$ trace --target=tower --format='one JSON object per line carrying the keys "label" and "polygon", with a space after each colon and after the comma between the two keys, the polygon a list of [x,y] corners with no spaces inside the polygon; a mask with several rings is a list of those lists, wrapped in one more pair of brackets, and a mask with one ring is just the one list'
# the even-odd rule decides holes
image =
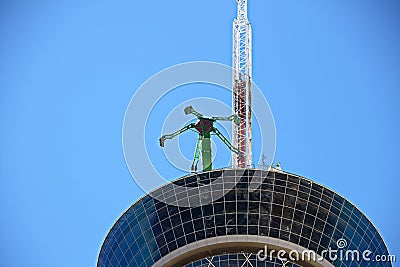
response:
{"label": "tower", "polygon": [[236,154],[232,153],[232,164],[234,168],[244,168],[252,166],[252,131],[251,90],[252,68],[252,39],[251,26],[247,14],[247,0],[237,0],[237,16],[233,23],[233,58],[232,62],[233,74],[232,89],[233,95],[232,104],[233,114],[237,114],[240,119],[240,125],[232,124],[232,140],[233,146],[237,148],[245,156],[241,158]]}
{"label": "tower", "polygon": [[[234,155],[232,159],[234,168],[208,171],[211,164],[209,149],[209,136],[213,120],[230,120],[235,117],[217,118],[206,118],[189,107],[184,112],[198,116],[197,132],[207,143],[204,153],[207,157],[204,161],[205,171],[184,176],[162,186],[138,200],[116,221],[104,241],[97,262],[98,267],[118,266],[147,267],[220,267],[224,266],[245,267],[255,266],[262,267],[328,267],[377,266],[373,261],[374,256],[388,255],[388,250],[381,236],[370,220],[355,206],[346,199],[332,190],[309,179],[283,171],[279,166],[270,166],[269,170],[252,168],[251,121],[251,28],[247,18],[247,0],[238,0],[238,17],[234,20],[233,67],[233,112],[241,119],[237,126],[233,125],[233,142],[238,154],[245,154],[243,161]],[[332,257],[326,251],[337,250],[339,255],[349,255],[355,257],[369,251],[368,257],[373,260]],[[161,138],[160,144],[190,128],[197,128],[193,125]],[[174,205],[179,202],[190,203],[190,199],[200,200],[201,205]],[[385,261],[378,264],[383,267],[392,267],[391,262]],[[177,193],[174,185],[187,189]]]}

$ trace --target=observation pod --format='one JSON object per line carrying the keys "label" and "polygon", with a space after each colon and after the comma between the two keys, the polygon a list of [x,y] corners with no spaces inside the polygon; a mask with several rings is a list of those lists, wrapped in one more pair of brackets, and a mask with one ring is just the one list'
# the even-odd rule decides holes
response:
{"label": "observation pod", "polygon": [[[155,266],[183,266],[187,267],[202,266],[339,266],[392,266],[389,261],[376,263],[371,260],[377,255],[389,255],[387,247],[377,230],[365,215],[355,206],[338,194],[329,189],[306,178],[271,168],[270,170],[254,169],[239,170],[235,169],[225,169],[189,175],[178,179],[157,189],[153,193],[160,195],[167,194],[172,185],[193,188],[214,184],[219,188],[229,188],[221,197],[210,200],[208,204],[191,207],[185,207],[170,205],[158,200],[148,194],[131,206],[117,221],[109,232],[102,246],[98,259],[97,267],[122,266],[138,266],[142,267]],[[330,259],[326,253],[323,260],[305,259],[282,261],[282,256],[272,252],[271,257],[260,257],[260,251],[266,248],[270,251],[284,250],[287,259],[291,251],[301,252],[308,249],[316,252],[317,258],[329,250],[338,250],[337,259]],[[340,259],[340,251],[359,251],[360,261],[349,257]],[[368,250],[372,252],[368,256],[370,261],[363,259],[362,253]],[[201,194],[192,197],[205,198]]]}

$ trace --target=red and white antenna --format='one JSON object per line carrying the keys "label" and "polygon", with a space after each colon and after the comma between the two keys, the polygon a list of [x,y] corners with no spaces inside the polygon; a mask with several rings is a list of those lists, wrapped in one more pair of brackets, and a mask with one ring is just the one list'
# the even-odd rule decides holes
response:
{"label": "red and white antenna", "polygon": [[233,23],[233,99],[232,104],[233,114],[239,115],[240,121],[239,125],[232,124],[232,139],[233,146],[237,148],[245,156],[241,158],[234,153],[232,153],[232,164],[234,168],[246,168],[252,166],[252,113],[251,108],[252,104],[251,97],[252,60],[252,41],[251,26],[247,14],[247,0],[237,0],[237,17]]}

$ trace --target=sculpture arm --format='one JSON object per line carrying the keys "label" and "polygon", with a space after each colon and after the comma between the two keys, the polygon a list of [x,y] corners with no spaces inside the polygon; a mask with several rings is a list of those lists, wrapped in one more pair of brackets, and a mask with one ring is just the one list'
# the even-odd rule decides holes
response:
{"label": "sculpture arm", "polygon": [[194,110],[195,109],[191,106],[187,106],[189,107],[185,107],[184,111],[185,115],[193,114],[194,115],[198,118],[202,118],[203,116],[202,114]]}
{"label": "sculpture arm", "polygon": [[238,115],[234,114],[235,115],[232,115],[228,117],[212,117],[213,120],[231,121],[232,121],[237,125],[239,125],[240,121],[240,119]]}
{"label": "sculpture arm", "polygon": [[229,142],[229,141],[218,129],[214,127],[213,130],[213,131],[220,139],[230,150],[240,156],[238,157],[240,158],[244,157],[244,154],[241,152]]}
{"label": "sculpture arm", "polygon": [[188,125],[175,132],[171,134],[163,135],[159,140],[160,146],[163,147],[164,147],[166,139],[167,140],[168,140],[172,139],[177,136],[190,129],[196,128],[194,123],[192,123]]}

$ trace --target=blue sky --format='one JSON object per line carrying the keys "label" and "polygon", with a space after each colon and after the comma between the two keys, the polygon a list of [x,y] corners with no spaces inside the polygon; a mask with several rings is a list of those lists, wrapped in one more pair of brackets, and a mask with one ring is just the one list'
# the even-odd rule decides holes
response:
{"label": "blue sky", "polygon": [[[231,65],[231,29],[236,7],[235,1],[150,1],[12,1],[0,1],[0,112],[1,128],[0,149],[0,266],[94,266],[104,237],[114,222],[143,193],[132,179],[124,161],[121,142],[122,126],[125,110],[134,92],[147,78],[166,67],[187,61],[208,60]],[[281,161],[284,169],[312,179],[329,187],[352,201],[372,220],[383,236],[391,252],[400,256],[400,233],[397,220],[399,185],[398,164],[400,145],[399,113],[400,59],[400,2],[395,0],[330,0],[278,1],[252,0],[249,5],[249,15],[253,28],[253,79],[263,91],[273,111],[277,130],[276,161]]]}

